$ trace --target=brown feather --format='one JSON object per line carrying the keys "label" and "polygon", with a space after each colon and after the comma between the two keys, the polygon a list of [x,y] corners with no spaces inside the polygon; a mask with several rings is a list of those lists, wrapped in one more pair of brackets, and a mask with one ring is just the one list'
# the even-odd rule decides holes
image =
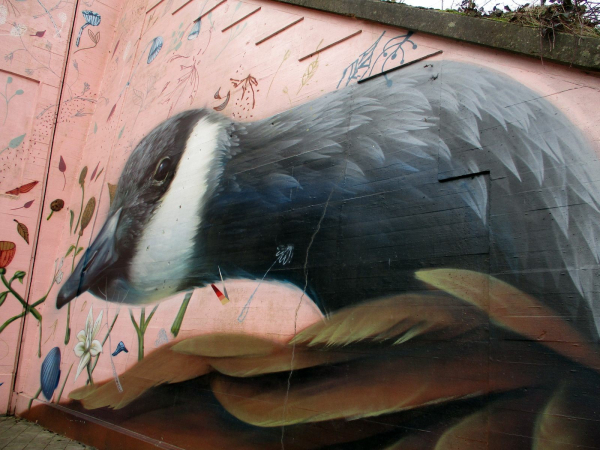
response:
{"label": "brown feather", "polygon": [[588,366],[600,372],[600,359],[597,348],[586,342],[586,340],[579,332],[558,316],[556,312],[547,307],[537,300],[506,283],[488,275],[471,271],[452,269],[436,269],[416,272],[416,278],[476,306],[488,314],[495,322],[532,340],[543,344],[560,354],[577,362]]}

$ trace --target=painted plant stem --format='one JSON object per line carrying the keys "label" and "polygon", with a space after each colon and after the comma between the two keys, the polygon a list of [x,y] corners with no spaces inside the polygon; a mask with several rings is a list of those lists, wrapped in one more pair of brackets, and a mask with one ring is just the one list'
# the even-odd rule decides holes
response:
{"label": "painted plant stem", "polygon": [[[85,196],[85,179],[87,175],[87,166],[84,166],[80,174],[79,183],[81,187],[82,193],[80,209],[77,222],[72,232],[76,232],[79,226],[83,212]],[[70,340],[71,331],[70,326],[70,322],[71,302],[67,306],[67,315],[65,335],[64,344],[67,345]],[[75,246],[73,250],[72,266],[71,271],[71,275],[74,271],[75,259],[79,252],[78,251],[79,242],[81,235],[80,233],[77,238]]]}
{"label": "painted plant stem", "polygon": [[19,301],[24,308],[22,312],[6,320],[0,327],[0,333],[2,333],[6,327],[15,321],[26,316],[30,312],[39,323],[40,329],[38,347],[38,357],[41,357],[42,333],[42,315],[37,311],[36,307],[44,302],[49,294],[50,291],[55,282],[56,273],[54,274],[53,281],[45,295],[34,303],[30,305],[24,300],[22,296],[15,291],[12,287],[12,282],[16,279],[21,279],[25,276],[25,272],[15,272],[15,273],[9,282],[5,276],[5,269],[0,269],[1,278],[3,283],[11,294]]}
{"label": "painted plant stem", "polygon": [[36,393],[34,397],[31,398],[28,404],[28,410],[31,409],[31,408],[33,401],[37,399],[41,393],[42,391],[42,387],[40,386]]}
{"label": "painted plant stem", "polygon": [[73,365],[73,363],[72,363],[66,376],[64,380],[62,386],[56,399],[55,398],[55,403],[58,404],[59,404],[67,381],[71,372]]}
{"label": "painted plant stem", "polygon": [[138,361],[141,361],[144,357],[144,336],[147,328],[150,322],[158,307],[158,303],[153,309],[146,320],[145,315],[145,307],[141,308],[141,313],[139,326],[134,317],[131,308],[130,311],[130,317],[136,331],[138,339]]}
{"label": "painted plant stem", "polygon": [[[113,329],[119,314],[118,312],[117,312],[102,342],[102,346],[103,348],[109,336]],[[91,372],[92,374],[98,362],[100,355],[99,353],[95,358],[95,359],[91,368]]]}
{"label": "painted plant stem", "polygon": [[181,327],[185,314],[193,293],[193,291],[189,291],[191,292],[186,293],[176,317],[171,328],[171,332],[175,338],[177,336]]}

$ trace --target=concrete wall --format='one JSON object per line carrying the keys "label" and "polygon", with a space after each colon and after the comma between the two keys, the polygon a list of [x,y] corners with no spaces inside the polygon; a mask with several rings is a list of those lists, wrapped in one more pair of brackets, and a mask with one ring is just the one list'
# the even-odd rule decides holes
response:
{"label": "concrete wall", "polygon": [[[116,432],[126,433],[130,449],[156,445],[186,448],[529,448],[550,445],[596,446],[595,408],[598,380],[598,221],[600,198],[598,182],[598,78],[579,70],[440,38],[270,1],[164,0],[160,2],[135,0],[124,4],[79,4],[43,202],[46,214],[53,199],[63,199],[66,206],[49,220],[42,216],[29,297],[31,305],[51,288],[47,300],[26,317],[14,404],[16,412],[101,448],[120,448]],[[23,247],[14,225],[9,240]],[[13,207],[21,206],[32,193],[20,195]],[[6,271],[20,270],[16,257]],[[74,42],[87,19],[79,46]]]}

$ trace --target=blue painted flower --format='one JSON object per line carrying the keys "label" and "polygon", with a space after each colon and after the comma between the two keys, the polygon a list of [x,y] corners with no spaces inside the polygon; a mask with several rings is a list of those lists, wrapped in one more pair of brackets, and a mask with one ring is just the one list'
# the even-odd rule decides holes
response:
{"label": "blue painted flower", "polygon": [[49,351],[44,360],[41,367],[40,379],[40,383],[43,395],[47,400],[51,399],[55,390],[59,383],[60,376],[61,370],[60,372],[61,355],[59,347],[55,347]]}
{"label": "blue painted flower", "polygon": [[161,36],[157,36],[159,37],[154,38],[152,42],[147,61],[147,64],[150,64],[156,57],[162,48],[163,46],[163,40]]}
{"label": "blue painted flower", "polygon": [[76,45],[78,48],[80,41],[81,37],[84,29],[88,26],[98,26],[101,21],[101,16],[97,13],[92,11],[86,10],[81,12],[83,16],[86,21],[79,31],[78,36],[76,40]]}
{"label": "blue painted flower", "polygon": [[117,346],[115,350],[112,354],[113,357],[118,355],[119,353],[123,352],[128,353],[128,351],[123,342],[124,341],[120,341]]}

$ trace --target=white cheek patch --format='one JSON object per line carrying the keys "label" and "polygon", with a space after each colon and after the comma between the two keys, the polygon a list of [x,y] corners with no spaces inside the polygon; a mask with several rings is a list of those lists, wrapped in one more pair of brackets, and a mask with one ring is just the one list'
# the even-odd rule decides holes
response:
{"label": "white cheek patch", "polygon": [[132,261],[130,275],[133,287],[148,294],[148,300],[154,297],[161,298],[175,293],[180,282],[188,273],[187,263],[189,258],[193,256],[194,241],[201,221],[200,214],[206,191],[209,172],[217,155],[218,141],[221,126],[202,119],[195,126],[189,137],[170,186],[162,198],[144,231],[138,244]]}

